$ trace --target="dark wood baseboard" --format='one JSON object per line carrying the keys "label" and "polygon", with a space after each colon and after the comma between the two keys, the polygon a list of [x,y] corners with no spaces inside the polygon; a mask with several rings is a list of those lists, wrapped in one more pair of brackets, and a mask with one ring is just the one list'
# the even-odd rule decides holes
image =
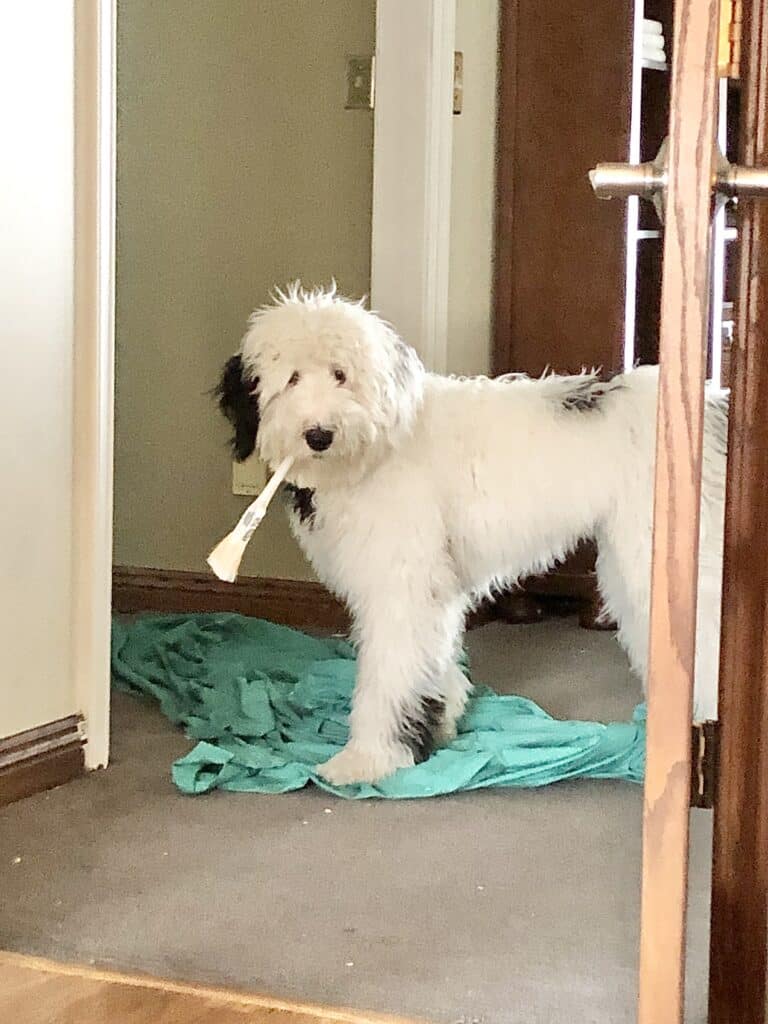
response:
{"label": "dark wood baseboard", "polygon": [[113,610],[123,613],[155,612],[175,613],[235,612],[298,628],[327,628],[343,630],[349,627],[349,616],[343,604],[334,597],[318,582],[242,577],[232,584],[219,581],[211,574],[172,570],[115,566],[113,570]]}
{"label": "dark wood baseboard", "polygon": [[526,579],[523,584],[523,588],[527,593],[541,597],[569,598],[578,601],[591,601],[597,593],[596,574],[587,572],[581,573],[554,570],[546,575],[533,576]]}
{"label": "dark wood baseboard", "polygon": [[579,621],[582,628],[590,630],[616,630],[616,624],[603,618],[602,600],[599,591],[595,569],[596,547],[592,542],[582,542],[568,558],[549,573],[527,578],[523,585],[525,592],[540,600],[553,599],[557,601],[572,601],[579,616]]}
{"label": "dark wood baseboard", "polygon": [[[343,631],[349,628],[350,618],[345,606],[318,582],[249,577],[240,577],[235,584],[222,583],[211,574],[175,570],[114,566],[112,596],[114,612],[127,614],[147,612],[190,614],[228,611],[261,618],[299,629],[323,628]],[[496,619],[512,624],[539,622],[550,615],[549,599],[559,605],[555,611],[561,614],[563,598],[572,598],[583,628],[616,628],[598,622],[599,601],[594,574],[554,573],[526,581],[524,590],[509,592],[471,612],[467,619],[467,628],[471,629]]]}
{"label": "dark wood baseboard", "polygon": [[73,715],[0,740],[0,807],[68,782],[84,773],[83,738],[80,729],[81,716]]}
{"label": "dark wood baseboard", "polygon": [[546,574],[528,577],[524,583],[524,590],[538,596],[549,596],[591,602],[597,597],[597,581],[595,566],[597,552],[594,544],[583,540],[570,555]]}

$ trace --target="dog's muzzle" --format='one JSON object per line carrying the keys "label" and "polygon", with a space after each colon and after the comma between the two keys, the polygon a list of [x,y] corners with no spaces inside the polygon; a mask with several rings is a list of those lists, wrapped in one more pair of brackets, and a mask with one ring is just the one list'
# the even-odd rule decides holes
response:
{"label": "dog's muzzle", "polygon": [[305,431],[304,436],[306,442],[311,451],[320,452],[327,450],[333,442],[334,435],[333,431],[325,429],[319,426],[315,426]]}

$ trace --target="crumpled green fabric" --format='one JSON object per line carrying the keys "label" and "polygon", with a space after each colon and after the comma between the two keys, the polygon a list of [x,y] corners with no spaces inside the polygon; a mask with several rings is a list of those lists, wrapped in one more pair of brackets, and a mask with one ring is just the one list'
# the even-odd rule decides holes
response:
{"label": "crumpled green fabric", "polygon": [[454,742],[417,766],[401,770],[376,785],[330,786],[314,769],[340,749],[347,738],[347,719],[356,666],[354,649],[342,639],[319,639],[262,620],[227,614],[155,615],[113,622],[112,649],[113,681],[118,688],[156,700],[165,716],[199,743],[172,766],[172,780],[183,793],[198,794],[216,789],[276,794],[299,789],[311,782],[343,798],[417,798],[483,788],[540,786],[575,777],[607,778],[643,781],[645,752],[645,706],[637,707],[632,722],[607,724],[555,720],[529,699],[497,694],[485,686],[476,686]]}

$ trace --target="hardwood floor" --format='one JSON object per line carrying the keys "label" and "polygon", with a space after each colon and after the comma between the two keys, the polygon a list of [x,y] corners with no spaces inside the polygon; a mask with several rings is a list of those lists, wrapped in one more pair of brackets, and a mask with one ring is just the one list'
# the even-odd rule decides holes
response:
{"label": "hardwood floor", "polygon": [[347,1010],[293,1003],[245,993],[121,974],[7,953],[0,953],[0,1019],[20,1024],[182,1024],[410,1024],[402,1019]]}

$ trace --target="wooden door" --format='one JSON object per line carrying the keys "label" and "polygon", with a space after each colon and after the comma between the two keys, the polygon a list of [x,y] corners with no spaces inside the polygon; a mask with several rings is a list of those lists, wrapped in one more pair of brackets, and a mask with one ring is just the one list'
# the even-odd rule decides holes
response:
{"label": "wooden door", "polygon": [[[594,203],[587,174],[598,161],[628,161],[633,123],[634,37],[638,27],[633,0],[574,0],[566,6],[531,0],[500,0],[496,249],[493,373],[520,371],[536,376],[547,368],[566,373],[593,366],[610,375],[623,369],[627,300],[627,211],[621,204]],[[585,603],[583,623],[595,623],[598,610],[593,545],[585,543],[554,572],[526,581],[526,590],[536,595],[575,598]],[[641,137],[644,147],[657,146],[667,129],[669,74],[657,71],[642,75]],[[645,241],[639,264],[638,293],[646,306],[658,312],[660,241]],[[672,0],[646,0],[646,16],[661,20],[669,34]],[[657,341],[637,343],[639,354],[657,353]],[[641,320],[637,328],[645,335],[649,326]]]}
{"label": "wooden door", "polygon": [[595,204],[592,198],[586,173],[597,161],[626,161],[629,157],[633,22],[632,0],[573,0],[568,5],[543,3],[538,0],[501,0],[500,20],[494,373],[521,371],[539,375],[547,366],[562,372],[577,371],[587,364],[613,371],[621,367],[625,296],[625,212],[619,204]]}
{"label": "wooden door", "polygon": [[[711,305],[713,183],[719,87],[717,83],[719,0],[675,0],[671,97],[661,91],[651,132],[659,138],[668,122],[670,161],[665,228],[638,257],[644,307],[635,347],[642,360],[661,362],[654,535],[639,1007],[639,1024],[683,1024],[692,691],[694,660],[704,378],[712,368],[709,343],[714,322]],[[624,212],[620,204],[590,211],[581,192],[585,158],[617,162],[627,158],[629,55],[629,6],[577,3],[566,19],[532,0],[502,0],[495,370],[572,370],[589,363],[619,369],[624,305]],[[739,275],[732,377],[725,365],[722,379],[732,384],[726,517],[720,712],[721,765],[716,794],[710,980],[710,1024],[763,1024],[768,1018],[768,502],[768,204],[739,203]],[[741,125],[737,140],[730,124],[727,155],[748,166],[768,165],[768,0],[743,0]],[[600,119],[574,136],[573,105],[588,119]],[[668,24],[668,1],[645,11]],[[595,46],[611,49],[585,64],[584,53],[595,54]],[[642,158],[655,153],[649,134]],[[726,260],[731,287],[734,261]],[[669,99],[669,117],[659,115]],[[640,228],[654,229],[646,216]],[[602,77],[603,93],[593,87]]]}
{"label": "wooden door", "polygon": [[[717,80],[720,0],[675,0],[671,86],[659,328],[660,367],[649,656],[647,758],[644,798],[640,977],[638,1019],[640,1024],[683,1023],[691,748],[691,718],[695,653],[704,398],[712,317],[713,216],[715,183],[721,170],[716,148],[720,86]],[[721,702],[722,769],[717,788],[713,890],[710,1018],[713,1024],[760,1024],[766,1020],[768,933],[768,500],[764,493],[768,470],[768,424],[764,388],[768,387],[767,328],[768,212],[748,207],[742,218],[740,294],[728,475]],[[745,21],[745,98],[739,149],[744,165],[768,164],[768,0],[748,0]]]}
{"label": "wooden door", "polygon": [[[715,807],[710,954],[710,1024],[763,1024],[768,1018],[766,971],[768,960],[768,501],[765,496],[768,473],[768,200],[739,202],[740,271],[734,337],[726,515],[720,689],[720,762]],[[768,168],[768,0],[744,0],[741,57],[741,123],[738,142],[739,164]]]}
{"label": "wooden door", "polygon": [[717,72],[719,0],[675,0],[672,83],[669,125],[669,163],[665,213],[659,352],[660,362],[648,688],[648,712],[644,801],[639,1011],[639,1024],[683,1024],[692,704],[695,648],[704,391],[709,336],[712,198],[718,101]]}
{"label": "wooden door", "polygon": [[[644,823],[639,1024],[682,1024],[687,883],[691,698],[695,649],[698,523],[701,474],[702,387],[707,368],[712,256],[712,190],[717,171],[716,159],[718,0],[677,0],[675,7],[674,56],[660,333],[660,373]],[[768,924],[768,503],[768,417],[763,389],[768,386],[768,209],[740,197],[740,281],[729,436],[720,695],[721,762],[716,791],[709,1024],[764,1024],[767,1010]],[[742,166],[768,166],[768,2],[749,0],[745,2],[744,99],[739,145]]]}

